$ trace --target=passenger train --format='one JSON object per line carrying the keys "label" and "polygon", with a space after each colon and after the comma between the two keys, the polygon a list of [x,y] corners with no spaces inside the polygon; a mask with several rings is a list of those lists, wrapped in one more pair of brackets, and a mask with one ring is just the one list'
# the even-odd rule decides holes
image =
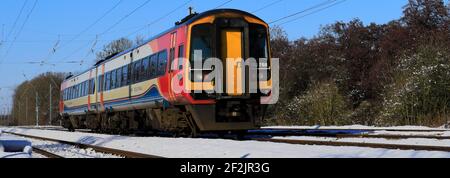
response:
{"label": "passenger train", "polygon": [[[245,82],[245,75],[239,74],[241,66],[233,67],[225,66],[224,75],[238,74],[228,77],[224,83],[225,93],[210,93],[193,91],[205,91],[214,86],[214,82],[205,82],[196,79],[206,75],[194,76],[195,68],[192,64],[195,50],[203,50],[203,57],[214,57],[224,61],[233,58],[254,59],[265,58],[270,59],[270,50],[269,27],[267,23],[252,14],[243,11],[231,9],[216,9],[199,14],[193,13],[176,23],[174,27],[150,39],[142,44],[120,53],[111,56],[99,62],[89,69],[81,74],[67,77],[63,82],[61,88],[60,113],[65,127],[71,130],[78,129],[89,129],[106,132],[143,131],[163,131],[190,135],[194,135],[204,132],[224,132],[243,131],[259,128],[267,104],[263,98],[271,98],[271,93],[250,93],[243,87],[237,84],[229,90],[229,83],[233,82],[237,83]],[[265,77],[259,77],[258,90],[265,91],[272,89],[272,81],[270,76],[271,68],[270,63],[260,65],[259,71],[265,70],[270,73]],[[172,85],[173,81],[183,88],[181,92],[174,92]]]}

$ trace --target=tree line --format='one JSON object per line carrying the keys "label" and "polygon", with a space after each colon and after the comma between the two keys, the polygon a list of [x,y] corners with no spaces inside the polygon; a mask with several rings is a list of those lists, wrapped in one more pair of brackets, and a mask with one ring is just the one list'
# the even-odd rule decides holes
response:
{"label": "tree line", "polygon": [[446,123],[449,116],[450,94],[450,5],[441,0],[409,0],[408,4],[404,7],[403,16],[386,24],[377,24],[373,23],[366,25],[359,19],[355,19],[349,22],[338,22],[323,27],[319,34],[310,39],[302,38],[291,42],[281,27],[272,28],[272,48],[273,56],[280,58],[281,97],[279,103],[269,109],[269,115],[265,121],[269,125],[277,124],[286,125],[312,125],[316,124],[327,125],[361,124],[366,125],[419,125],[440,126]]}

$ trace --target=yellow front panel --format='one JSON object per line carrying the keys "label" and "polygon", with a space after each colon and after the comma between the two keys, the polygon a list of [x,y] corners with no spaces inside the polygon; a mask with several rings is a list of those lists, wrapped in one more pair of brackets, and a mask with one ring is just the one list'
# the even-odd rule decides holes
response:
{"label": "yellow front panel", "polygon": [[237,29],[230,29],[228,30],[224,30],[221,32],[222,42],[221,48],[222,55],[222,59],[225,60],[227,65],[226,70],[227,94],[236,96],[243,94],[242,77],[242,37],[242,32]]}

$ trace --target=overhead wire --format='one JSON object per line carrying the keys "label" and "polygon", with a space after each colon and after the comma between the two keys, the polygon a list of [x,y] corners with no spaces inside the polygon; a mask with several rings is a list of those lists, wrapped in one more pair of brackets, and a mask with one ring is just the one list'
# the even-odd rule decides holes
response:
{"label": "overhead wire", "polygon": [[341,0],[339,1],[334,3],[330,5],[319,9],[312,12],[299,17],[282,23],[278,24],[278,26],[281,26],[298,20],[310,15],[313,15],[314,14],[330,8],[343,3],[348,0]]}
{"label": "overhead wire", "polygon": [[[87,44],[90,44],[97,43],[96,39],[97,40],[103,35],[107,33],[114,28],[119,24],[136,12],[143,7],[148,4],[151,0],[146,0],[146,1],[128,13],[116,22],[111,26],[101,33],[97,34],[96,38],[88,42],[90,43]],[[63,58],[63,61],[67,60],[67,58],[69,58],[76,54],[85,47],[84,45],[79,48],[78,48],[67,56]]]}
{"label": "overhead wire", "polygon": [[189,0],[187,1],[174,9],[171,11],[162,16],[148,24],[137,30],[133,32],[126,36],[127,37],[129,37],[145,29],[146,28],[148,28],[153,25],[160,21],[169,16],[180,9],[184,7],[188,4],[192,2],[194,0]]}
{"label": "overhead wire", "polygon": [[214,8],[215,9],[221,8],[222,7],[232,2],[234,0],[229,0],[225,2]]}
{"label": "overhead wire", "polygon": [[28,0],[25,0],[25,1],[22,6],[17,17],[16,17],[12,27],[11,28],[11,29],[7,36],[10,36],[13,32],[17,24],[17,23],[22,15],[23,13],[24,8],[25,10],[26,5],[28,2]]}
{"label": "overhead wire", "polygon": [[4,60],[9,54],[11,49],[14,45],[15,42],[20,35],[23,30],[23,29],[28,21],[38,2],[38,0],[35,0],[35,1],[31,9],[27,15],[23,23],[18,32],[15,36],[13,40],[2,59],[0,59],[0,65],[2,64]]}
{"label": "overhead wire", "polygon": [[269,4],[258,9],[251,12],[252,13],[256,13],[268,8],[285,0],[277,0]]}
{"label": "overhead wire", "polygon": [[320,3],[313,6],[300,11],[283,17],[277,19],[273,21],[269,22],[269,24],[273,24],[278,22],[295,16],[312,10],[328,5],[338,0],[327,0],[325,1]]}

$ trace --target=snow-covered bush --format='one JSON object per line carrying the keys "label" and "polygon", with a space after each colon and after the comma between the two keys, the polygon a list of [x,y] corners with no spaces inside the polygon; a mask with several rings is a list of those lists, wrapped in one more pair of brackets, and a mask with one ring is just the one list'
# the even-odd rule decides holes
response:
{"label": "snow-covered bush", "polygon": [[450,53],[448,47],[437,48],[436,46],[424,46],[419,48],[416,54],[403,57],[397,69],[397,74],[394,83],[390,86],[386,87],[386,95],[383,104],[384,108],[378,120],[379,125],[388,123],[392,125],[404,124],[441,125],[445,122],[445,117],[448,116],[448,109],[450,105]]}
{"label": "snow-covered bush", "polygon": [[334,82],[324,82],[317,84],[313,84],[307,92],[303,95],[294,97],[285,109],[287,117],[291,118],[296,124],[302,124],[313,125],[317,124],[324,125],[334,125],[347,124],[349,120],[346,120],[348,112],[346,108],[347,108],[347,103],[344,97],[339,93],[339,89]]}

